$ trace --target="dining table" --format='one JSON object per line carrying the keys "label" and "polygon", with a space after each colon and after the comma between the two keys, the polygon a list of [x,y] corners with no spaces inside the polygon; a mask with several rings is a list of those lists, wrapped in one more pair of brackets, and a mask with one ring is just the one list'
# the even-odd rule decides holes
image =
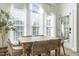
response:
{"label": "dining table", "polygon": [[[40,36],[42,37],[38,36],[34,37],[36,36],[23,36],[20,41],[21,44],[23,48],[23,49],[22,53],[23,51],[23,55],[25,55],[25,51],[24,47],[25,48],[24,44],[30,44],[37,41],[37,42],[42,41],[46,41],[53,40],[51,41],[55,40],[59,40],[60,44],[59,42],[58,54],[59,56],[60,54],[60,50],[61,40],[64,38],[60,37],[56,37],[46,36]],[[57,52],[57,49],[54,51]],[[53,45],[52,44],[52,46],[53,46]],[[56,53],[56,55],[57,55],[57,54]]]}

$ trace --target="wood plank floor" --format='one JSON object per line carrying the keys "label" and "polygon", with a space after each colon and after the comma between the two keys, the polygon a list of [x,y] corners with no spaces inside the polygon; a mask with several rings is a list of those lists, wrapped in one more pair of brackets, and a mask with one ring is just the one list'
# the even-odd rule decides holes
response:
{"label": "wood plank floor", "polygon": [[[62,56],[79,56],[79,52],[75,52],[69,49],[65,48],[65,51],[66,55],[64,55],[62,48],[61,49],[61,54],[60,55]],[[51,56],[55,56],[55,51],[53,49],[51,52]],[[46,56],[44,53],[43,56]]]}
{"label": "wood plank floor", "polygon": [[[69,49],[67,49],[65,48],[66,55],[64,55],[62,48],[61,49],[61,54],[59,55],[63,56],[79,56],[79,52],[75,52]],[[53,49],[51,52],[51,56],[55,56],[55,51]],[[42,56],[47,56],[44,54],[42,54]],[[0,56],[2,56],[1,53]]]}
{"label": "wood plank floor", "polygon": [[[69,49],[65,48],[65,51],[66,55],[64,55],[62,48],[61,49],[61,56],[75,56],[79,56],[79,52],[75,52]],[[51,54],[51,56],[54,56],[54,51],[52,49]]]}

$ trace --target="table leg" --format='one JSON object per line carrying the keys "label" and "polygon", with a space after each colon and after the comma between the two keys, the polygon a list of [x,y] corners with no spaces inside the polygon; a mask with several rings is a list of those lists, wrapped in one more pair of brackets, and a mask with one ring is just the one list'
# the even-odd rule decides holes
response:
{"label": "table leg", "polygon": [[60,56],[60,46],[58,49],[58,56]]}
{"label": "table leg", "polygon": [[57,56],[57,49],[55,49],[55,56]]}
{"label": "table leg", "polygon": [[65,55],[66,55],[65,52],[64,46],[62,45],[63,50],[64,54]]}

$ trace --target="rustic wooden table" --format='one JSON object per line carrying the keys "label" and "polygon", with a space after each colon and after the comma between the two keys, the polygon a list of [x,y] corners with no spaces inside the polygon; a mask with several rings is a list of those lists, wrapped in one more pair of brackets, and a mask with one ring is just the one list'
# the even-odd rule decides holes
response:
{"label": "rustic wooden table", "polygon": [[[52,37],[42,36],[44,37],[39,38],[41,37],[23,37],[20,41],[21,45],[22,43],[23,48],[25,43],[29,44],[35,42],[36,41],[40,41],[53,40],[61,40],[63,38],[57,37]],[[58,55],[60,55],[60,49],[59,47],[58,51]],[[23,55],[25,55],[25,49],[23,49]],[[57,53],[57,50],[55,50],[56,51]],[[59,43],[59,45],[60,45],[60,44]],[[57,55],[57,54],[56,53],[56,55]]]}

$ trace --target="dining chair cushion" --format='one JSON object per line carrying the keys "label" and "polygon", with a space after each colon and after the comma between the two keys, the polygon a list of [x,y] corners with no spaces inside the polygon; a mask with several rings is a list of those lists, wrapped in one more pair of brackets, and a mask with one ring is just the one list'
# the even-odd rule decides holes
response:
{"label": "dining chair cushion", "polygon": [[13,46],[12,48],[15,50],[22,50],[24,48],[21,46]]}

